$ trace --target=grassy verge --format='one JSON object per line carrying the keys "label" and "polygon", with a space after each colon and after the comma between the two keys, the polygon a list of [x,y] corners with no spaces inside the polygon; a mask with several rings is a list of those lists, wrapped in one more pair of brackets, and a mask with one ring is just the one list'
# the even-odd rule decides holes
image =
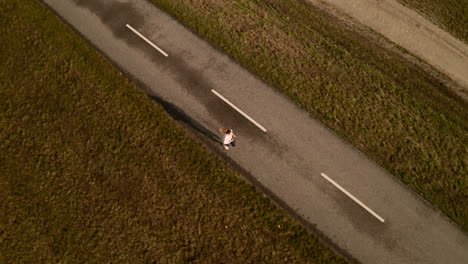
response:
{"label": "grassy verge", "polygon": [[152,0],[152,1],[237,60],[243,65],[285,94],[298,104],[423,196],[464,228],[468,230],[468,219],[465,178],[467,174],[466,163],[468,139],[467,122],[468,113],[466,104],[451,95],[445,87],[420,69],[409,64],[399,56],[384,49],[351,31],[338,21],[302,1],[292,0],[239,0],[235,1],[199,0],[190,1],[178,0]]}
{"label": "grassy verge", "polygon": [[0,70],[0,263],[346,263],[338,256],[251,186],[244,183],[217,158],[200,145],[187,138],[183,130],[167,117],[162,109],[137,89],[116,69],[36,1],[5,0],[0,2]]}
{"label": "grassy verge", "polygon": [[468,1],[464,0],[399,0],[397,1],[419,12],[438,25],[449,32],[456,37],[468,44]]}

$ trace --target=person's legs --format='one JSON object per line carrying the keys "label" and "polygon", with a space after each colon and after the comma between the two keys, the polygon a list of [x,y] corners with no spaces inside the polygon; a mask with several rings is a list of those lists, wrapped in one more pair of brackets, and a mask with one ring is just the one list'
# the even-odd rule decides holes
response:
{"label": "person's legs", "polygon": [[228,145],[224,144],[223,143],[223,147],[227,150],[229,149]]}

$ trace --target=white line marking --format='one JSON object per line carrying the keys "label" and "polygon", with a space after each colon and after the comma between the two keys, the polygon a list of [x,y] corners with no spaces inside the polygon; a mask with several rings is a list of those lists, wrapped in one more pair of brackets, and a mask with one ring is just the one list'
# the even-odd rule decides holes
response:
{"label": "white line marking", "polygon": [[144,40],[154,48],[167,57],[169,55],[161,49],[156,45],[153,43],[140,33],[131,26],[128,24],[126,24],[126,27],[133,31],[136,34],[141,38]]}
{"label": "white line marking", "polygon": [[232,107],[246,118],[258,127],[264,132],[268,132],[267,131],[263,126],[258,123],[253,119],[246,114],[236,106],[229,101],[216,91],[212,89],[211,91],[221,99],[225,102]]}
{"label": "white line marking", "polygon": [[323,173],[321,173],[321,175],[336,187],[339,189],[352,199],[362,207],[365,209],[375,217],[382,222],[386,221],[385,220],[368,207],[351,194],[348,192],[342,187],[326,175]]}

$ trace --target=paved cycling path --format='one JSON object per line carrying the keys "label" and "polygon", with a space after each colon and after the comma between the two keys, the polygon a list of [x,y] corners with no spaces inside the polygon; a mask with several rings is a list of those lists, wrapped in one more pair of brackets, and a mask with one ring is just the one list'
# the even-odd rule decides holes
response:
{"label": "paved cycling path", "polygon": [[[264,83],[147,1],[137,0],[42,0],[68,23],[125,72],[137,80],[139,85],[175,117],[194,129],[200,138],[249,173],[252,182],[271,195],[283,206],[302,220],[312,230],[324,237],[346,256],[363,263],[468,263],[468,237],[466,233],[382,169],[296,106],[287,98]],[[226,152],[212,139],[220,127],[233,127],[238,137],[238,146]]]}
{"label": "paved cycling path", "polygon": [[330,12],[330,7],[338,11],[333,13],[346,20],[345,14],[376,31],[395,43],[422,59],[453,80],[460,87],[452,87],[457,94],[468,101],[468,45],[441,29],[423,17],[413,10],[402,5],[394,0],[307,0],[313,4]]}

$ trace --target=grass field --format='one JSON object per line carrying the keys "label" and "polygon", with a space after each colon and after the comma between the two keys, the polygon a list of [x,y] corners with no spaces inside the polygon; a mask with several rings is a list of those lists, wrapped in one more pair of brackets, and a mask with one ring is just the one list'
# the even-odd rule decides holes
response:
{"label": "grass field", "polygon": [[288,96],[299,105],[351,143],[444,212],[464,229],[468,230],[468,202],[466,190],[468,132],[467,125],[468,112],[466,103],[453,96],[441,83],[417,67],[409,64],[401,56],[386,50],[350,30],[347,26],[300,0],[242,0],[230,1],[208,0],[151,0],[156,4],[238,61],[245,67]]}
{"label": "grass field", "polygon": [[157,104],[141,92],[104,58],[36,1],[2,0],[0,6],[0,136],[0,263],[246,263],[346,263],[342,259],[255,189],[243,181],[219,159],[203,146],[189,139],[183,129],[176,125]]}
{"label": "grass field", "polygon": [[396,0],[399,2],[417,11],[456,37],[468,44],[468,1],[464,0]]}

